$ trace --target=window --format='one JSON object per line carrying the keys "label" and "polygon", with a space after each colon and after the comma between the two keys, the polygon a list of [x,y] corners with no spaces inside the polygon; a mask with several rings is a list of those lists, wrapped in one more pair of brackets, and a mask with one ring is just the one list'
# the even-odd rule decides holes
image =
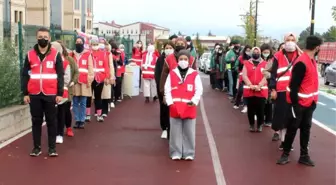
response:
{"label": "window", "polygon": [[19,13],[19,20],[22,24],[23,20],[23,14],[21,10]]}
{"label": "window", "polygon": [[92,29],[91,22],[91,20],[87,20],[87,29],[90,29],[88,30]]}
{"label": "window", "polygon": [[15,23],[18,23],[18,11],[14,11],[14,19]]}
{"label": "window", "polygon": [[136,34],[138,34],[137,29],[135,33]]}
{"label": "window", "polygon": [[74,9],[76,10],[80,10],[80,0],[74,0]]}
{"label": "window", "polygon": [[74,27],[75,29],[79,29],[80,26],[79,19],[75,18],[74,21]]}

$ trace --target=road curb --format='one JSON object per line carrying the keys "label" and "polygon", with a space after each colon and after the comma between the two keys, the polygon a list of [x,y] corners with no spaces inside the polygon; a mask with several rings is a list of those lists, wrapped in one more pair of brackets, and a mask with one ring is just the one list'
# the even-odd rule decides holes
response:
{"label": "road curb", "polygon": [[320,94],[330,99],[335,100],[336,100],[336,96],[322,91],[319,91],[319,95]]}

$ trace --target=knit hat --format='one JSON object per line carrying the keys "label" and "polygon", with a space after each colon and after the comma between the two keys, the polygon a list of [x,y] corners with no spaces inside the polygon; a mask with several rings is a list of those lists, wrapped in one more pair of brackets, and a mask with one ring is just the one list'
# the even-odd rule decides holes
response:
{"label": "knit hat", "polygon": [[189,60],[191,55],[189,50],[182,50],[178,52],[177,57],[178,58],[183,55],[188,57]]}
{"label": "knit hat", "polygon": [[99,39],[94,37],[92,39],[91,37],[90,43],[93,44],[99,44]]}
{"label": "knit hat", "polygon": [[191,41],[191,37],[189,36],[188,36],[184,39],[186,39],[186,41],[190,42]]}
{"label": "knit hat", "polygon": [[54,48],[61,54],[63,53],[63,49],[61,45],[61,44],[56,41],[52,42],[51,41],[51,46]]}

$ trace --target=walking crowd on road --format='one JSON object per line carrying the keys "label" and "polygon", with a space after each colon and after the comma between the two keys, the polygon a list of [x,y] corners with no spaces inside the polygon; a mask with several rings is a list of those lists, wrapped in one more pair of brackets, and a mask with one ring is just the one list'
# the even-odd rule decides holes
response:
{"label": "walking crowd on road", "polygon": [[[138,41],[132,50],[132,57],[127,59],[123,45],[117,45],[115,41],[108,41],[103,38],[91,38],[89,48],[85,48],[85,39],[81,37],[76,38],[74,50],[69,52],[61,41],[51,42],[49,30],[41,27],[37,32],[37,44],[27,53],[22,72],[22,88],[25,103],[29,104],[32,118],[33,149],[29,155],[38,156],[42,153],[41,144],[41,130],[44,119],[47,125],[48,133],[48,154],[53,157],[58,155],[55,145],[64,143],[64,136],[75,137],[74,129],[84,129],[86,124],[92,121],[94,116],[97,122],[103,123],[113,107],[117,107],[123,100],[124,89],[127,85],[124,79],[128,67],[139,70],[139,80],[135,84],[143,93],[145,105],[153,101],[159,100],[160,112],[160,124],[162,131],[161,138],[169,140],[169,156],[174,160],[195,160],[195,146],[197,107],[203,93],[203,87],[197,65],[198,55],[190,37],[171,36],[162,48],[155,48],[154,43],[149,43],[145,49],[142,42]],[[233,40],[227,48],[221,44],[215,44],[214,49],[211,53],[210,68],[210,84],[213,89],[226,92],[235,109],[242,107],[242,113],[247,113],[247,120],[250,132],[262,132],[264,126],[274,129],[273,141],[280,141],[279,148],[283,153],[277,164],[285,164],[289,162],[289,154],[298,128],[300,128],[300,157],[299,162],[306,165],[314,166],[314,162],[310,158],[308,152],[312,115],[315,109],[318,96],[318,78],[315,58],[323,41],[315,36],[308,37],[303,52],[297,45],[297,38],[292,32],[284,36],[284,42],[277,50],[267,44],[263,44],[259,47],[243,46],[237,41]],[[72,124],[72,113],[75,122]]]}

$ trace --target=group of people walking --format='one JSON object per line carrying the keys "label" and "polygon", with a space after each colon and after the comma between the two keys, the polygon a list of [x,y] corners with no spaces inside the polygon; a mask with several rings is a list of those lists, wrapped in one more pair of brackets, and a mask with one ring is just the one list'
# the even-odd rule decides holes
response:
{"label": "group of people walking", "polygon": [[211,65],[212,71],[210,75],[211,83],[213,89],[226,91],[233,104],[233,109],[238,109],[243,106],[242,112],[247,114],[250,132],[262,132],[264,126],[271,127],[274,131],[272,141],[281,141],[279,148],[283,153],[277,164],[287,164],[289,153],[293,149],[292,145],[298,128],[300,128],[300,163],[310,166],[314,166],[314,162],[310,158],[308,154],[308,148],[312,119],[312,115],[316,107],[318,96],[318,86],[317,64],[315,58],[323,41],[315,36],[309,36],[306,41],[305,49],[302,51],[297,45],[297,38],[292,32],[284,36],[284,41],[276,51],[269,44],[263,44],[259,47],[253,47],[246,45],[242,50],[239,41],[233,41],[226,52],[222,45],[216,43],[215,48],[211,56]]}

